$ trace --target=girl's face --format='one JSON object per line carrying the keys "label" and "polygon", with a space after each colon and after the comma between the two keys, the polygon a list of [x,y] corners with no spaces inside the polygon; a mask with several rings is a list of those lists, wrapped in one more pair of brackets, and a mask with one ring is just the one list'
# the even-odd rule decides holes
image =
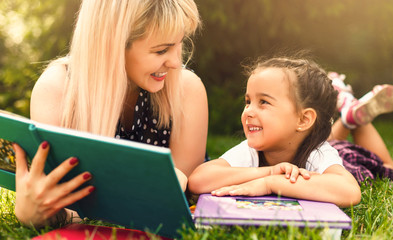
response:
{"label": "girl's face", "polygon": [[248,145],[256,150],[266,152],[270,151],[281,152],[293,148],[295,138],[297,138],[296,128],[299,120],[294,103],[290,96],[289,89],[290,89],[288,76],[295,77],[293,73],[285,74],[280,68],[266,68],[250,76],[247,85],[247,90],[245,98],[245,107],[241,119],[244,131],[248,141]]}
{"label": "girl's face", "polygon": [[125,60],[126,66],[125,66],[128,79],[141,88],[153,93],[162,89],[166,78],[169,71],[172,69],[180,68],[182,63],[181,59],[183,34],[179,34],[170,39],[163,39],[153,34],[149,37],[135,40],[129,49],[126,49]]}

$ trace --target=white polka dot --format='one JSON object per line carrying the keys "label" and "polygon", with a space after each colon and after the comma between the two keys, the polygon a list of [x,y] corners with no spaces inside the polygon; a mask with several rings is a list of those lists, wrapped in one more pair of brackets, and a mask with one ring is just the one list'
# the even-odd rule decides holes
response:
{"label": "white polka dot", "polygon": [[144,102],[142,102],[141,104],[142,108],[144,106]]}
{"label": "white polka dot", "polygon": [[118,135],[117,134],[115,138],[117,139],[120,139],[120,136]]}
{"label": "white polka dot", "polygon": [[143,140],[143,136],[141,136],[140,140]]}
{"label": "white polka dot", "polygon": [[148,121],[148,119],[149,118],[145,117],[145,121]]}
{"label": "white polka dot", "polygon": [[162,143],[165,144],[166,142],[166,140],[163,140]]}
{"label": "white polka dot", "polygon": [[144,101],[147,102],[147,98],[145,98]]}
{"label": "white polka dot", "polygon": [[130,138],[131,139],[133,140],[135,137],[134,135],[131,135]]}
{"label": "white polka dot", "polygon": [[137,122],[138,126],[140,123],[140,119],[138,119]]}
{"label": "white polka dot", "polygon": [[151,127],[150,132],[153,133],[154,131],[153,127],[152,129]]}
{"label": "white polka dot", "polygon": [[143,129],[146,130],[147,129],[147,125],[145,124],[144,123]]}
{"label": "white polka dot", "polygon": [[139,110],[139,106],[137,104],[135,107],[135,111],[138,111]]}
{"label": "white polka dot", "polygon": [[125,128],[121,127],[121,131],[124,131],[124,129]]}
{"label": "white polka dot", "polygon": [[146,142],[148,143],[152,142],[151,141],[150,137],[149,140],[148,138]]}
{"label": "white polka dot", "polygon": [[157,145],[159,143],[156,141],[154,141],[154,145]]}
{"label": "white polka dot", "polygon": [[164,130],[163,133],[165,136],[167,134],[167,130]]}
{"label": "white polka dot", "polygon": [[143,96],[143,93],[141,91],[139,95],[142,96]]}
{"label": "white polka dot", "polygon": [[155,119],[152,120],[153,124],[157,124],[157,120]]}
{"label": "white polka dot", "polygon": [[132,130],[136,129],[135,128],[135,125],[132,125]]}

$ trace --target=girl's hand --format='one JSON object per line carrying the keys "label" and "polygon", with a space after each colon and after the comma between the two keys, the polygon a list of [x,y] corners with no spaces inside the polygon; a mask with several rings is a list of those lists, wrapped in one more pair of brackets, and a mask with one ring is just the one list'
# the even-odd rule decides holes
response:
{"label": "girl's hand", "polygon": [[249,196],[261,196],[271,194],[272,192],[270,188],[266,182],[264,178],[259,178],[242,184],[225,187],[212,191],[211,194],[217,196],[223,196],[227,195],[234,196],[240,195]]}
{"label": "girl's hand", "polygon": [[289,182],[295,183],[300,174],[305,180],[310,179],[310,172],[307,170],[303,168],[300,168],[293,164],[286,162],[282,162],[271,167],[271,175],[274,175],[285,174],[285,177],[291,181]]}
{"label": "girl's hand", "polygon": [[63,208],[81,199],[91,193],[95,188],[91,186],[86,187],[78,191],[72,192],[91,178],[91,174],[87,172],[81,174],[70,181],[59,184],[58,183],[68,172],[78,164],[78,158],[69,158],[47,175],[44,172],[45,162],[50,148],[48,142],[43,142],[40,146],[32,161],[30,170],[28,170],[25,153],[19,145],[14,143],[13,146],[16,158],[16,191],[15,214],[21,223],[28,225],[32,225],[36,227],[40,227],[52,223],[56,218],[56,214],[64,214]]}

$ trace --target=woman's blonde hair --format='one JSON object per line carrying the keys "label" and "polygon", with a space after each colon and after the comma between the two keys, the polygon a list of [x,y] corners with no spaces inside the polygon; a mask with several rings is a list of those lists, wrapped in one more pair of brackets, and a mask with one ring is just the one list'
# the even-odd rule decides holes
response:
{"label": "woman's blonde hair", "polygon": [[[191,0],[83,0],[80,10],[73,37],[69,56],[67,60],[68,64],[68,75],[65,86],[62,119],[61,126],[111,137],[115,135],[116,127],[123,109],[127,91],[131,87],[137,87],[128,81],[125,69],[125,52],[136,39],[147,37],[151,34],[158,34],[164,38],[184,32],[185,38],[189,38],[196,30],[200,22],[198,11],[195,2]],[[172,124],[174,133],[179,126],[179,122],[182,115],[181,84],[179,77],[181,69],[176,69],[168,72],[164,88],[156,93],[150,93],[153,112],[159,119],[159,127],[167,127]]]}

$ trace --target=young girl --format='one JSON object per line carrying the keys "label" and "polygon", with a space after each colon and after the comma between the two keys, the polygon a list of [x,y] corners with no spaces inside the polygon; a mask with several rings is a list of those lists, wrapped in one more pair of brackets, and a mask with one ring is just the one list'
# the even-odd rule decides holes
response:
{"label": "young girl", "polygon": [[[207,96],[202,81],[193,73],[183,68],[183,41],[189,39],[196,30],[200,22],[198,11],[194,0],[162,0],[158,1],[110,0],[83,0],[74,32],[69,55],[65,58],[53,62],[40,77],[33,90],[31,100],[31,120],[106,136],[115,137],[170,148],[181,185],[185,188],[188,175],[200,164],[204,161],[206,146],[208,119]],[[16,161],[16,193],[15,214],[22,223],[37,227],[58,222],[77,214],[63,208],[88,195],[94,190],[94,186],[87,186],[81,190],[73,191],[92,177],[88,171],[65,183],[58,184],[59,180],[80,161],[72,156],[46,176],[42,170],[51,144],[45,141],[39,148],[30,169],[27,168],[23,150],[15,143]],[[124,191],[137,191],[137,189],[124,189]]]}
{"label": "young girl", "polygon": [[332,118],[335,111],[337,94],[325,72],[315,63],[305,60],[297,60],[285,58],[275,58],[257,64],[252,70],[248,80],[245,98],[245,106],[241,119],[246,140],[228,151],[218,159],[203,164],[195,169],[189,179],[189,188],[191,192],[198,194],[211,192],[215,196],[234,195],[247,195],[254,196],[274,193],[290,197],[329,202],[345,207],[359,203],[361,196],[359,185],[351,174],[343,167],[341,159],[336,150],[329,145],[326,141],[331,131]]}

